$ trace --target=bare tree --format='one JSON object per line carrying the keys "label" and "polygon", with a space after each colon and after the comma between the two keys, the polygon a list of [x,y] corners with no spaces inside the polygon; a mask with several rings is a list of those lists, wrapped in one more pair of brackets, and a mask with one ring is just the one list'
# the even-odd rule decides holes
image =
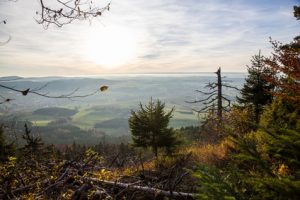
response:
{"label": "bare tree", "polygon": [[[217,75],[217,82],[209,83],[205,86],[210,91],[206,92],[205,92],[201,90],[196,90],[196,92],[200,93],[206,96],[206,98],[200,100],[188,101],[185,102],[189,103],[203,103],[204,107],[202,109],[198,110],[193,109],[195,112],[200,113],[207,113],[215,109],[215,105],[217,105],[217,115],[219,119],[222,119],[222,115],[223,111],[228,111],[231,105],[231,100],[225,97],[225,96],[222,91],[223,87],[235,89],[235,90],[239,90],[237,87],[231,86],[224,81],[222,79],[221,72],[221,68],[220,66],[216,73]],[[225,106],[223,102],[227,102]]]}

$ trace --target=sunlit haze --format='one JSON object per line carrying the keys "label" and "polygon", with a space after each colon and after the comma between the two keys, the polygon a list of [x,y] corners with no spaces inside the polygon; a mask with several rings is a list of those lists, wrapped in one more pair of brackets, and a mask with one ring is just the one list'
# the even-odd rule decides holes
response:
{"label": "sunlit haze", "polygon": [[[85,21],[76,21],[61,28],[51,26],[46,30],[40,25],[35,22],[36,11],[40,11],[39,1],[32,0],[24,1],[0,1],[0,19],[7,19],[7,24],[0,24],[0,41],[4,41],[11,36],[11,41],[7,44],[0,47],[0,76],[16,75],[23,76],[74,76],[97,75],[112,73],[141,73],[212,72],[220,65],[225,72],[245,72],[252,56],[261,50],[263,55],[269,56],[272,49],[269,41],[269,37],[282,42],[290,42],[299,32],[299,24],[293,16],[293,6],[300,2],[295,0],[256,0],[252,1],[240,0],[223,1],[219,0],[188,0],[184,1],[176,0],[114,0],[111,5],[111,10],[91,22]],[[103,6],[109,1],[103,0]]]}
{"label": "sunlit haze", "polygon": [[127,64],[132,60],[136,58],[137,52],[137,45],[138,35],[135,34],[135,32],[127,28],[121,27],[116,27],[108,26],[110,27],[96,29],[89,32],[87,41],[85,43],[86,47],[85,51],[85,55],[88,60],[100,66],[108,69],[112,69],[120,67]]}

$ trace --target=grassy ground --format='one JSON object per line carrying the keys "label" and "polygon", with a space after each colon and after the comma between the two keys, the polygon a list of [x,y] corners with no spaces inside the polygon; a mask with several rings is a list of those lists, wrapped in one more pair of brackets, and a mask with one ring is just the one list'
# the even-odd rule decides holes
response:
{"label": "grassy ground", "polygon": [[48,125],[49,122],[51,122],[51,120],[34,120],[30,121],[32,122],[34,126],[44,126]]}

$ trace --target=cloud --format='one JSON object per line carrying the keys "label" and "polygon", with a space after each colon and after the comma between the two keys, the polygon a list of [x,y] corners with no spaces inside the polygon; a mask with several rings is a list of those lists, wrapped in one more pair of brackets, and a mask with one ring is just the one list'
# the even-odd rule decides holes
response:
{"label": "cloud", "polygon": [[[135,72],[158,72],[213,71],[221,65],[224,71],[245,71],[251,56],[261,50],[268,55],[270,51],[269,36],[284,43],[289,41],[299,33],[299,22],[293,19],[292,12],[292,6],[297,4],[297,0],[275,1],[259,0],[252,1],[240,0],[232,0],[228,1],[214,0],[207,1],[203,0],[125,0],[113,1],[110,12],[98,19],[93,21],[91,26],[86,22],[76,22],[63,28],[51,27],[47,31],[34,22],[35,12],[39,10],[38,2],[34,0],[26,0],[15,3],[9,2],[1,2],[0,11],[0,18],[8,18],[8,25],[0,25],[0,39],[12,35],[12,41],[0,49],[0,67],[2,75],[60,75],[78,74],[83,75],[110,72],[130,73]],[[124,27],[132,32],[136,40],[138,50],[135,57],[130,62],[126,63],[118,69],[111,71],[88,60],[85,56],[84,47],[89,38],[89,31],[100,30],[110,26]]]}

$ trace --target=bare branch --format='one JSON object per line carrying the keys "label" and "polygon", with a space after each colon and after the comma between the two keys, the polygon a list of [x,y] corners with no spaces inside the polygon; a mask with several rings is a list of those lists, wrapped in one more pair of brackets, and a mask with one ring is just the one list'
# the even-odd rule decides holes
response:
{"label": "bare branch", "polygon": [[11,39],[11,36],[9,36],[9,37],[6,41],[2,42],[0,42],[0,46],[6,45]]}
{"label": "bare branch", "polygon": [[[55,96],[53,96],[46,94],[40,93],[36,90],[32,90],[29,88],[25,90],[22,90],[16,89],[13,87],[6,86],[2,84],[0,84],[0,87],[16,92],[20,93],[24,96],[27,96],[29,93],[44,97],[48,98],[63,99],[68,99],[81,98],[88,97],[94,95],[98,92],[98,90],[94,91],[94,92],[82,95],[75,95],[78,90],[78,88],[71,92],[72,93]],[[44,88],[44,86],[40,87],[43,88]],[[101,88],[104,87],[103,85]],[[102,91],[101,89],[100,91]]]}
{"label": "bare branch", "polygon": [[194,111],[198,113],[207,113],[209,109],[213,109],[215,106],[213,103],[212,105],[206,106],[203,108],[199,110],[191,109]]}
{"label": "bare branch", "polygon": [[192,101],[190,102],[191,101],[186,101],[186,103],[198,103],[203,102],[208,100],[215,95],[217,94],[214,93],[212,94],[206,98],[205,99]]}
{"label": "bare branch", "polygon": [[224,107],[228,107],[229,105],[229,108],[231,104],[231,100],[227,99],[226,97],[222,96],[222,100],[223,99],[228,102],[228,105]]}
{"label": "bare branch", "polygon": [[42,24],[45,29],[47,29],[51,23],[59,27],[61,27],[67,24],[69,24],[75,20],[87,20],[91,21],[94,18],[101,16],[105,11],[109,11],[110,9],[111,2],[106,5],[107,6],[102,7],[98,7],[94,0],[89,1],[77,0],[61,1],[63,0],[56,0],[59,7],[58,9],[50,8],[49,6],[45,5],[44,0],[40,0],[41,10],[41,12],[36,12],[36,14],[41,18],[36,20],[38,24]]}
{"label": "bare branch", "polygon": [[207,105],[208,105],[212,103],[217,100],[218,100],[218,97],[214,97],[216,98],[210,100],[209,102],[205,102],[202,104]]}
{"label": "bare branch", "polygon": [[8,103],[12,101],[12,100],[16,100],[15,99],[5,98],[4,100],[0,102],[0,104]]}
{"label": "bare branch", "polygon": [[50,84],[48,83],[44,84],[43,86],[36,88],[35,88],[30,91],[35,91],[33,92],[39,91],[45,88]]}
{"label": "bare branch", "polygon": [[236,87],[228,85],[229,84],[222,84],[223,87],[230,88],[240,91],[240,89]]}
{"label": "bare branch", "polygon": [[217,83],[209,83],[204,87],[212,89],[218,88],[216,87],[218,86]]}
{"label": "bare branch", "polygon": [[223,96],[222,95],[222,99],[227,100],[225,101],[230,102],[232,101],[227,98]]}
{"label": "bare branch", "polygon": [[205,95],[209,95],[213,93],[217,92],[217,90],[215,90],[211,92],[204,92],[200,90],[194,90],[197,92],[201,93]]}

